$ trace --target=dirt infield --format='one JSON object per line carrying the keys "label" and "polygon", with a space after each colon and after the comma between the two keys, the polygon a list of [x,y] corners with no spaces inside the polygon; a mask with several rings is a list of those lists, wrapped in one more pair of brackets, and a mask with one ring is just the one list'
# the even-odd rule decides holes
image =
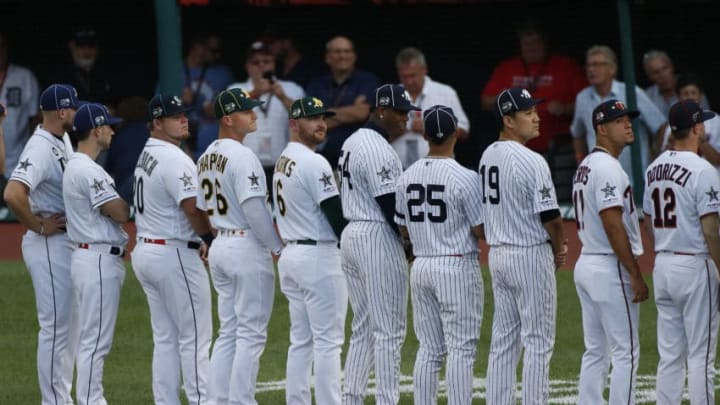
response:
{"label": "dirt infield", "polygon": [[[18,223],[0,223],[0,260],[22,260],[21,247],[21,243],[22,235],[25,231],[23,226]],[[574,221],[564,221],[565,229],[565,234],[568,239],[569,251],[567,269],[572,269],[579,255],[580,250],[580,246]],[[640,259],[640,266],[646,273],[651,271],[655,253],[651,253],[647,244],[648,238],[643,229],[643,239],[645,246],[645,253]],[[135,243],[135,224],[132,222],[125,225],[125,229],[130,237],[130,242],[127,251],[131,251]],[[487,247],[483,243],[482,252],[482,263],[487,264]]]}

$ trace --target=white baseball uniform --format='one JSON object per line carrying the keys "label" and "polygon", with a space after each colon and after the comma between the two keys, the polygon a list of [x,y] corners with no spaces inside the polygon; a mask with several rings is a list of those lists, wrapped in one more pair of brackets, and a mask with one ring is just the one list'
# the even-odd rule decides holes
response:
{"label": "white baseball uniform", "polygon": [[412,265],[411,286],[414,330],[420,344],[414,367],[414,404],[436,404],[439,372],[447,355],[446,382],[449,404],[470,404],[472,400],[473,369],[482,318],[483,296],[483,284],[479,266],[477,240],[470,229],[482,224],[481,192],[477,173],[462,167],[453,159],[427,157],[416,162],[397,180],[396,207],[396,223],[407,228],[416,258]]}
{"label": "white baseball uniform", "polygon": [[632,303],[633,292],[630,283],[630,274],[621,264],[609,242],[600,215],[603,210],[618,207],[622,208],[622,221],[630,242],[633,254],[637,257],[643,254],[638,218],[629,179],[618,160],[606,152],[596,149],[580,163],[573,180],[573,202],[582,250],[574,271],[574,279],[582,310],[585,351],[582,359],[579,386],[579,404],[594,404],[603,403],[603,389],[607,379],[608,367],[612,363],[610,394],[610,404],[634,404],[635,383],[639,358],[639,303]]}
{"label": "white baseball uniform", "polygon": [[211,299],[208,275],[198,253],[200,238],[193,229],[180,205],[182,201],[197,196],[197,179],[195,163],[176,145],[151,137],[147,141],[136,165],[134,197],[138,242],[131,255],[133,268],[146,294],[150,310],[154,344],[153,361],[153,392],[156,403],[169,404],[179,404],[180,376],[181,370],[185,394],[191,404],[208,404],[207,381],[209,370],[209,352],[212,336]]}
{"label": "white baseball uniform", "polygon": [[720,204],[720,179],[715,168],[695,153],[684,151],[664,151],[646,170],[643,206],[646,221],[652,221],[656,255],[653,275],[655,300],[658,312],[657,327],[658,350],[660,357],[657,371],[656,390],[658,404],[680,404],[685,380],[685,362],[688,369],[688,388],[692,404],[714,404],[714,361],[716,352],[718,324],[718,293],[717,268],[710,257],[699,219],[706,215],[717,215]]}
{"label": "white baseball uniform", "polygon": [[343,144],[338,170],[341,181],[341,200],[344,217],[350,222],[341,235],[341,249],[342,267],[347,277],[350,302],[353,311],[352,334],[345,362],[345,384],[342,402],[349,405],[362,404],[367,386],[370,370],[374,360],[377,392],[376,397],[377,404],[396,404],[399,400],[400,350],[406,334],[408,287],[408,268],[400,238],[387,221],[375,197],[395,192],[395,184],[402,171],[400,161],[395,151],[375,126],[359,128]]}
{"label": "white baseball uniform", "polygon": [[213,227],[218,229],[218,236],[210,248],[209,261],[213,284],[218,296],[219,334],[213,346],[211,366],[211,398],[217,404],[255,404],[255,389],[260,357],[264,349],[267,338],[267,326],[271,315],[274,296],[274,273],[271,253],[250,226],[241,205],[247,200],[254,197],[265,198],[267,193],[265,178],[262,166],[252,151],[241,143],[231,139],[221,139],[213,142],[199,158],[198,167],[200,186],[198,190],[197,206],[208,213]]}
{"label": "white baseball uniform", "polygon": [[77,152],[70,158],[63,176],[63,196],[66,209],[68,235],[74,247],[71,263],[71,272],[76,304],[78,308],[79,340],[77,358],[76,396],[78,405],[105,404],[102,382],[104,360],[111,349],[121,290],[125,275],[123,256],[128,237],[121,225],[101,213],[100,209],[105,204],[120,197],[115,190],[113,179],[86,154]]}
{"label": "white baseball uniform", "polygon": [[[37,365],[42,405],[71,404],[72,399],[70,395],[73,373],[77,333],[75,326],[76,314],[70,268],[72,245],[66,233],[44,236],[29,230],[23,235],[22,246],[23,257],[32,279],[40,328],[38,336]],[[43,217],[65,212],[62,191],[62,178],[64,169],[72,150],[65,134],[62,140],[38,126],[28,141],[9,180],[21,182],[29,188],[29,202],[32,213]]]}
{"label": "white baseball uniform", "polygon": [[542,156],[515,141],[497,141],[486,149],[481,159],[479,169],[486,240],[489,247],[489,265],[494,296],[494,309],[491,344],[487,372],[487,403],[503,405],[515,403],[516,369],[523,347],[522,404],[546,404],[549,397],[549,364],[554,347],[557,298],[554,257],[548,234],[540,219],[540,212],[558,209],[557,199],[548,165]]}
{"label": "white baseball uniform", "polygon": [[348,299],[347,281],[342,270],[337,238],[320,206],[323,200],[339,195],[331,167],[325,158],[299,142],[289,142],[276,163],[273,179],[273,194],[276,220],[279,233],[287,245],[278,262],[281,289],[288,299],[291,324],[286,374],[286,403],[312,405],[310,390],[311,371],[314,370],[316,400],[318,404],[341,404],[341,356]]}

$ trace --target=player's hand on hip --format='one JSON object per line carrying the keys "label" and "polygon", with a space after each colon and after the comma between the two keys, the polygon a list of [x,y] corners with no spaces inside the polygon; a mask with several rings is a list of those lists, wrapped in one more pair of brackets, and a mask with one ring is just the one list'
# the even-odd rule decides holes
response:
{"label": "player's hand on hip", "polygon": [[49,236],[66,232],[66,218],[64,213],[56,213],[51,216],[46,218],[40,218],[41,227],[40,234],[45,236]]}
{"label": "player's hand on hip", "polygon": [[638,273],[637,275],[631,277],[631,287],[634,294],[633,302],[637,303],[642,302],[648,299],[649,294],[647,285],[642,275]]}

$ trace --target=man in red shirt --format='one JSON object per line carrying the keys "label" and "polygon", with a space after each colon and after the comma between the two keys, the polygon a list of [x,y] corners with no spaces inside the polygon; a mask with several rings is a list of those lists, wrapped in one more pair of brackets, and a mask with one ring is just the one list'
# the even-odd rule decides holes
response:
{"label": "man in red shirt", "polygon": [[571,58],[549,52],[546,38],[538,25],[533,21],[525,21],[516,30],[520,45],[520,55],[503,61],[496,66],[482,93],[482,108],[487,111],[495,111],[495,98],[503,90],[510,87],[526,87],[536,98],[545,99],[544,103],[538,105],[538,114],[542,123],[539,137],[529,141],[526,146],[542,154],[547,154],[549,143],[557,134],[568,134],[574,110],[574,103],[577,93],[588,85],[582,68]]}

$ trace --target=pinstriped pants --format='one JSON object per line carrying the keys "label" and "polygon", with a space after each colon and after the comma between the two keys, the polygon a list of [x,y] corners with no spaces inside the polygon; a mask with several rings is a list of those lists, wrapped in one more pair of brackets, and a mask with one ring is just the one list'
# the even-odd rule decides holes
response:
{"label": "pinstriped pants", "polygon": [[408,270],[403,249],[399,238],[386,222],[366,222],[356,221],[349,224],[343,231],[341,245],[342,268],[347,277],[350,301],[353,311],[352,334],[345,364],[345,383],[343,397],[343,404],[362,404],[367,386],[371,366],[374,358],[377,391],[376,404],[396,404],[399,400],[400,352],[406,332],[408,289]]}
{"label": "pinstriped pants", "polygon": [[549,365],[554,345],[557,298],[554,259],[550,243],[531,246],[501,246],[489,248],[489,265],[494,296],[494,311],[491,342],[487,373],[487,404],[504,405],[515,404],[516,369],[523,347],[524,349],[522,384],[522,401],[523,405],[534,404],[547,404],[549,396]]}

